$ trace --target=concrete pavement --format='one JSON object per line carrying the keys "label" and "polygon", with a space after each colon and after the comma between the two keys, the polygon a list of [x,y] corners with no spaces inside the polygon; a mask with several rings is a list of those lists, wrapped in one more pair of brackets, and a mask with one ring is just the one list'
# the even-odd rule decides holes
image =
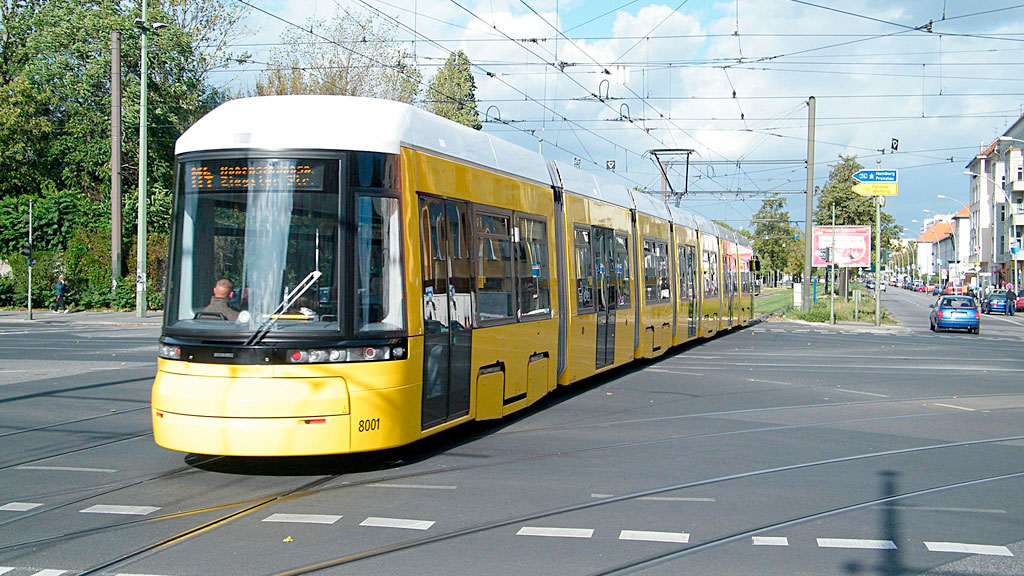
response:
{"label": "concrete pavement", "polygon": [[26,309],[0,309],[0,324],[63,326],[80,324],[95,325],[134,326],[160,326],[163,318],[163,311],[148,311],[145,318],[139,318],[134,311],[71,311],[65,314],[54,313],[47,309],[33,309],[33,319],[29,321]]}

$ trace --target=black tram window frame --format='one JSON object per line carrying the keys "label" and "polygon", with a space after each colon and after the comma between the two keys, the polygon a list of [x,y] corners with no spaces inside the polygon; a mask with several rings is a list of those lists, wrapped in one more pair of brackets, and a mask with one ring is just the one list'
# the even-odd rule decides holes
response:
{"label": "black tram window frame", "polygon": [[[669,251],[669,244],[662,238],[650,236],[643,236],[642,241],[646,257],[647,246],[649,242],[653,249],[651,253],[654,270],[655,287],[653,291],[648,291],[648,269],[645,256],[644,260],[644,296],[646,304],[660,304],[672,301],[671,262],[671,255]],[[662,279],[667,280],[668,295],[663,295]],[[659,273],[663,267],[667,275],[662,277]]]}
{"label": "black tram window frame", "polygon": [[[513,232],[515,211],[476,203],[470,203],[470,215],[472,226],[472,238],[473,244],[471,248],[472,274],[474,293],[476,300],[474,307],[474,321],[476,327],[486,327],[511,324],[517,323],[517,286],[515,270],[515,250]],[[512,308],[509,316],[485,319],[481,318],[480,284],[479,279],[480,263],[477,248],[480,240],[488,238],[509,242],[510,273],[503,276],[509,283]],[[479,230],[478,221],[478,215],[496,216],[507,219],[508,227],[508,233],[505,237],[499,234],[483,233]]]}
{"label": "black tram window frame", "polygon": [[[177,245],[183,215],[178,187],[184,180],[185,163],[215,160],[260,160],[284,158],[300,158],[317,159],[337,163],[337,187],[335,191],[338,203],[339,227],[339,242],[334,256],[336,261],[334,282],[337,287],[335,305],[339,311],[346,302],[342,299],[351,291],[351,282],[341,270],[348,270],[353,252],[346,249],[342,236],[352,217],[350,212],[352,205],[346,198],[347,179],[352,156],[359,151],[310,148],[287,148],[277,149],[255,148],[229,148],[223,149],[193,151],[175,155],[175,164],[172,193],[172,212],[171,233],[168,239],[168,251],[172,252]],[[171,309],[165,302],[161,335],[185,338],[200,338],[205,341],[237,343],[241,334],[249,334],[236,330],[202,329],[183,328],[174,324],[169,324]],[[301,340],[335,342],[341,339],[347,340],[353,337],[354,318],[339,318],[338,329],[334,331],[319,331],[313,334],[302,334]],[[179,262],[169,260],[164,289],[165,297],[181,283]],[[293,342],[297,339],[284,337],[274,332],[269,332],[265,343]]]}
{"label": "black tram window frame", "polygon": [[[548,221],[546,217],[525,212],[513,212],[514,224],[512,241],[513,251],[513,275],[515,283],[515,289],[513,305],[517,322],[531,322],[550,319],[553,313],[552,308],[552,301],[550,271],[550,249],[549,234],[550,230]],[[523,315],[520,297],[521,293],[519,269],[519,244],[525,241],[519,228],[519,220],[528,220],[544,225],[543,248],[545,255],[545,262],[540,272],[539,278],[541,283],[546,283],[547,301],[546,314],[539,313]]]}
{"label": "black tram window frame", "polygon": [[[618,292],[621,298],[624,294],[621,304],[617,304],[617,307],[632,308],[632,280],[630,264],[630,237],[627,233],[615,230],[613,235],[615,242],[613,246],[613,254],[616,264],[621,264],[623,269],[624,274],[616,270],[617,281],[619,283]],[[624,259],[620,262],[619,259],[618,241],[623,240],[625,247]]]}
{"label": "black tram window frame", "polygon": [[[575,314],[579,316],[597,313],[596,284],[596,279],[593,242],[593,227],[587,224],[574,223],[572,228],[573,232],[573,261],[575,269],[573,287],[577,296]],[[579,296],[579,281],[584,278],[580,276],[578,250],[584,246],[589,254],[590,284],[590,305],[582,306]],[[577,242],[577,231],[585,233],[587,239],[585,244]]]}

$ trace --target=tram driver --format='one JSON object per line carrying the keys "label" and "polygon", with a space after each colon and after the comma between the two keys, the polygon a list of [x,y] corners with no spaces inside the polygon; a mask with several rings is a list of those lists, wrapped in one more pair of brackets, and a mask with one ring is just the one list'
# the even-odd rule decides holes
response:
{"label": "tram driver", "polygon": [[234,294],[233,288],[234,286],[233,282],[227,278],[222,278],[218,280],[213,289],[213,296],[210,302],[203,310],[203,314],[215,315],[219,315],[228,321],[234,321],[238,318],[239,312],[231,307],[229,303]]}

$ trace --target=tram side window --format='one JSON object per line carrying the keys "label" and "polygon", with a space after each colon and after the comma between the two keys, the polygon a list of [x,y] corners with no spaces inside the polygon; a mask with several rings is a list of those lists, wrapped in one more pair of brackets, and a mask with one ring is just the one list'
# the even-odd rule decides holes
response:
{"label": "tram side window", "polygon": [[493,323],[512,319],[514,312],[514,286],[511,242],[509,220],[509,216],[477,212],[475,219],[475,225],[477,252],[477,310],[479,323]]}
{"label": "tram side window", "polygon": [[688,301],[694,299],[693,270],[694,261],[693,254],[693,247],[684,245],[679,245],[678,250],[679,274],[679,292],[681,301]]}
{"label": "tram side window", "polygon": [[617,288],[618,300],[616,304],[619,308],[629,307],[631,303],[631,279],[629,262],[628,239],[625,235],[616,233],[615,238],[614,251],[615,271],[615,277]]}
{"label": "tram side window", "polygon": [[718,263],[718,255],[713,252],[706,250],[702,252],[702,269],[703,291],[705,298],[717,298],[718,294],[718,277],[717,273]]}
{"label": "tram side window", "polygon": [[593,253],[591,243],[591,232],[589,228],[575,227],[574,231],[575,259],[576,263],[576,279],[577,313],[593,312],[595,308],[594,295],[594,272]]}
{"label": "tram side window", "polygon": [[547,317],[550,312],[550,301],[546,225],[543,221],[517,216],[516,223],[518,230],[517,255],[519,310],[518,314],[519,318],[538,317]]}
{"label": "tram side window", "polygon": [[385,331],[399,331],[405,329],[403,308],[404,292],[401,253],[402,242],[398,198],[359,196],[357,200],[356,329],[358,333]]}
{"label": "tram side window", "polygon": [[657,279],[658,285],[658,299],[663,302],[671,299],[670,261],[668,245],[662,242],[656,242]]}
{"label": "tram side window", "polygon": [[651,240],[644,240],[645,301],[649,303],[657,303],[667,301],[671,299],[668,244]]}

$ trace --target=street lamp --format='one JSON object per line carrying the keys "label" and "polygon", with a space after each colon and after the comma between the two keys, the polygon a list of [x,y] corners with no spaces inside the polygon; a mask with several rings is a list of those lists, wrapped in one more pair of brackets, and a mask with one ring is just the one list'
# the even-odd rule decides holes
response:
{"label": "street lamp", "polygon": [[145,318],[147,309],[146,277],[147,257],[146,250],[147,240],[146,236],[147,188],[147,154],[148,150],[147,133],[147,116],[148,32],[167,27],[164,23],[148,23],[147,14],[147,0],[142,0],[142,17],[135,20],[134,24],[141,31],[141,65],[139,151],[138,211],[137,234],[136,310],[138,318]]}

